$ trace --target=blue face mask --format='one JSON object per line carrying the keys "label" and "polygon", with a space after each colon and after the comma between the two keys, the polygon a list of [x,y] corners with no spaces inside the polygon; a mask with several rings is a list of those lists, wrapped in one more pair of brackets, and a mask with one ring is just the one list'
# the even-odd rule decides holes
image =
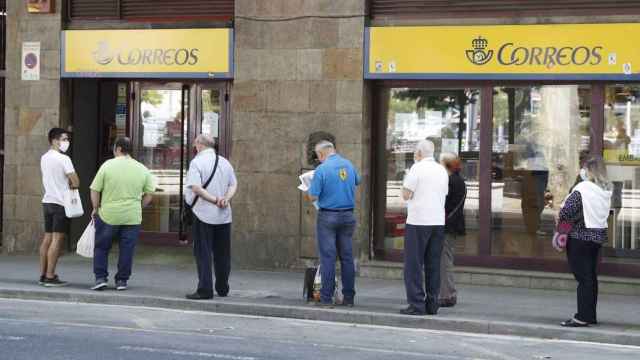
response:
{"label": "blue face mask", "polygon": [[579,173],[580,177],[583,181],[587,181],[588,180],[587,173],[586,169],[582,168]]}

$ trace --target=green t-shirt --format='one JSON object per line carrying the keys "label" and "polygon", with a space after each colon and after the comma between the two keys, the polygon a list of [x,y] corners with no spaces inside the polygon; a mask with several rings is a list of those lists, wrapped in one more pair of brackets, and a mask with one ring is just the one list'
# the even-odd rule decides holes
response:
{"label": "green t-shirt", "polygon": [[155,182],[151,173],[144,165],[129,157],[119,157],[107,161],[100,168],[90,187],[94,191],[102,193],[99,214],[101,220],[110,225],[140,225],[142,221],[142,206],[141,202],[143,194],[155,192]]}

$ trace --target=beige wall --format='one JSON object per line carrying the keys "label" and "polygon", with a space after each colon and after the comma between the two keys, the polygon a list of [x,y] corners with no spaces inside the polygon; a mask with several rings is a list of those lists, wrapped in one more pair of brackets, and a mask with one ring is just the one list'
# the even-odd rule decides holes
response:
{"label": "beige wall", "polygon": [[[7,52],[5,130],[5,160],[4,185],[3,252],[32,252],[36,250],[43,230],[41,201],[42,189],[39,162],[40,157],[47,149],[47,133],[50,127],[60,126],[60,99],[59,58],[61,21],[60,8],[62,1],[56,1],[57,9],[56,14],[27,14],[24,0],[7,0]],[[21,81],[21,54],[22,44],[26,41],[41,41],[41,81]]]}
{"label": "beige wall", "polygon": [[[364,0],[237,0],[235,29],[236,49],[236,68],[232,100],[232,134],[233,144],[231,160],[236,167],[241,186],[234,207],[234,228],[233,247],[234,259],[247,266],[288,268],[301,264],[300,259],[315,256],[314,223],[315,212],[302,199],[297,187],[299,173],[305,166],[304,143],[311,132],[321,130],[333,133],[337,138],[338,149],[363,173],[368,184],[368,156],[369,126],[363,115],[364,84],[362,70],[364,16]],[[355,248],[366,248],[368,243],[368,202],[366,185],[360,191],[358,210],[360,219]]]}

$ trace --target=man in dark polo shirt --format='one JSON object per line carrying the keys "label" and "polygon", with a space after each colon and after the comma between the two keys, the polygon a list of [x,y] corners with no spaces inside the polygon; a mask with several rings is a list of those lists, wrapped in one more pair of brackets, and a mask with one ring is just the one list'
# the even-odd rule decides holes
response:
{"label": "man in dark polo shirt", "polygon": [[351,162],[337,154],[334,145],[327,141],[321,141],[315,146],[315,151],[321,164],[315,171],[309,194],[313,200],[317,200],[319,208],[317,219],[317,241],[320,260],[320,270],[322,281],[319,306],[333,307],[332,299],[335,288],[335,274],[336,256],[340,257],[343,289],[343,301],[340,305],[353,306],[355,294],[355,269],[352,246],[352,239],[356,224],[354,214],[356,186],[360,185],[360,178]]}

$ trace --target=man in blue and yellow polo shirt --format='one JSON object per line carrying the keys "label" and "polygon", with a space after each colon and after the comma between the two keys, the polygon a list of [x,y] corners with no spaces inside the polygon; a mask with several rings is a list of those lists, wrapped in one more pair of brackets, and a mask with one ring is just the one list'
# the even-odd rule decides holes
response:
{"label": "man in blue and yellow polo shirt", "polygon": [[316,155],[322,164],[316,168],[309,194],[313,199],[318,201],[319,211],[317,218],[317,241],[320,259],[320,271],[322,280],[321,297],[319,305],[329,307],[333,305],[332,299],[335,287],[335,274],[336,256],[340,257],[344,298],[341,305],[353,306],[355,293],[355,269],[352,246],[352,239],[356,224],[354,214],[356,186],[360,185],[360,178],[351,162],[337,154],[334,145],[327,141],[320,141],[315,148]]}

